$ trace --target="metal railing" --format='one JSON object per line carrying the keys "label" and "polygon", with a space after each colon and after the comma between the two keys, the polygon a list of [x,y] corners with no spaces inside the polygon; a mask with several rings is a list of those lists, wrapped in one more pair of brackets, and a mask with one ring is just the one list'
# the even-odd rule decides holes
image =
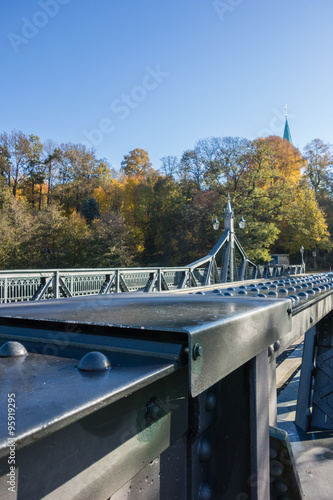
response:
{"label": "metal railing", "polygon": [[[125,292],[152,292],[192,288],[220,283],[219,274],[220,268],[216,267],[216,273],[207,272],[207,266],[197,266],[192,264],[184,267],[130,268],[90,269],[24,270],[0,271],[0,303],[19,302],[33,300],[103,294]],[[265,278],[295,275],[304,272],[301,266],[259,266],[255,278]]]}
{"label": "metal railing", "polygon": [[136,291],[147,292],[179,289],[202,285],[204,270],[196,269],[192,271],[187,267],[180,268],[146,268],[74,269],[52,270],[0,271],[0,303],[18,302],[32,300],[90,295]]}

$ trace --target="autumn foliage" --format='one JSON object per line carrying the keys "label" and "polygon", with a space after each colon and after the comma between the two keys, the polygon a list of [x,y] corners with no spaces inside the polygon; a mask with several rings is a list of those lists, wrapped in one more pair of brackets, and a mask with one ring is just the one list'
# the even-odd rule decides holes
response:
{"label": "autumn foliage", "polygon": [[317,139],[307,146],[303,155],[287,141],[275,136],[250,141],[232,137],[201,139],[193,149],[186,150],[179,161],[175,156],[162,157],[160,170],[153,169],[147,152],[137,148],[125,155],[118,171],[112,168],[105,159],[98,159],[94,151],[80,144],[69,143],[57,145],[51,141],[42,144],[37,135],[26,137],[21,131],[0,134],[0,269],[32,268],[113,267],[140,265],[184,265],[206,254],[218,239],[212,228],[212,219],[216,217],[222,221],[228,194],[237,217],[245,217],[247,223],[244,231],[237,234],[250,257],[257,262],[268,262],[272,252],[298,254],[301,244],[310,252],[315,249],[329,258],[330,241],[327,220],[332,231],[333,219],[331,207],[332,196],[330,171],[331,165],[330,147]]}

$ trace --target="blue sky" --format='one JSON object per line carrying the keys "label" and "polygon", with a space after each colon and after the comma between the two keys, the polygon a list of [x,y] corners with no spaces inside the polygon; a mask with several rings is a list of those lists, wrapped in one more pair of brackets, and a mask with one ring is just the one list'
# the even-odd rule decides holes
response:
{"label": "blue sky", "polygon": [[15,0],[2,0],[0,10],[0,44],[1,68],[0,132],[15,129],[39,135],[42,141],[50,138],[57,142],[81,142],[96,149],[98,158],[106,157],[117,170],[123,156],[136,147],[148,150],[154,168],[159,168],[161,157],[169,155],[181,156],[184,150],[192,148],[197,140],[212,136],[238,136],[253,139],[261,135],[284,134],[284,105],[288,104],[289,123],[294,144],[301,149],[314,138],[319,137],[325,142],[332,142],[333,126],[332,71],[333,37],[332,32],[333,0],[139,0]]}

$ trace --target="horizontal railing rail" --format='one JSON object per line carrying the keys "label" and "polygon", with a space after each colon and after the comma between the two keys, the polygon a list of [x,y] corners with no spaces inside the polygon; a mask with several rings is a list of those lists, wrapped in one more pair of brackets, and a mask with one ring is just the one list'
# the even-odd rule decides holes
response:
{"label": "horizontal railing rail", "polygon": [[[222,282],[218,277],[221,269],[216,266],[216,274],[210,273],[211,279],[207,281],[207,267],[205,261],[201,266],[197,264],[181,267],[116,268],[102,269],[70,269],[20,270],[0,271],[0,303],[20,302],[24,301],[90,295],[125,292],[151,292],[193,288]],[[277,266],[258,266],[258,273],[253,278],[265,278],[300,274],[304,271],[301,266]]]}

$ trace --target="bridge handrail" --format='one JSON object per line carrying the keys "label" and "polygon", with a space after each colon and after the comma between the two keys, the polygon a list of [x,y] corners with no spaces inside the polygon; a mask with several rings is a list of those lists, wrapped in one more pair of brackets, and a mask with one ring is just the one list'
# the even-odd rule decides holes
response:
{"label": "bridge handrail", "polygon": [[[207,256],[187,266],[179,267],[160,267],[156,266],[128,268],[101,268],[95,269],[89,268],[67,269],[13,270],[0,270],[0,303],[16,302],[85,295],[92,295],[133,291],[149,292],[185,289],[208,285],[212,275],[215,283],[223,282],[218,278],[220,269],[216,265],[215,259],[212,267],[211,256]],[[261,266],[255,278],[264,278],[300,274],[304,271],[302,266],[287,266],[276,265],[272,266]]]}

